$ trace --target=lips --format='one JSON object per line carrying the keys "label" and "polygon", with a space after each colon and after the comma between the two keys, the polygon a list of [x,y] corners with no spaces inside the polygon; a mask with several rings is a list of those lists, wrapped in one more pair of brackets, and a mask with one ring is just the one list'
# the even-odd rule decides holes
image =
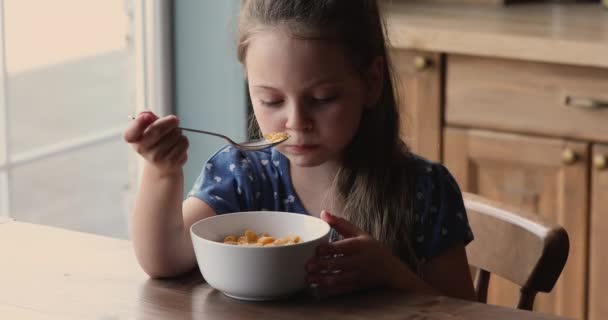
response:
{"label": "lips", "polygon": [[320,145],[312,144],[290,144],[285,146],[286,149],[294,153],[304,153],[312,151],[318,148],[319,146]]}

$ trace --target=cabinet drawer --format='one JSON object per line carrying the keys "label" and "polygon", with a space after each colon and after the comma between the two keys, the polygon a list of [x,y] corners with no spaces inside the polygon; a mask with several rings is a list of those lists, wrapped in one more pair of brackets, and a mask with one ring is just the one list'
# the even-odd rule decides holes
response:
{"label": "cabinet drawer", "polygon": [[449,55],[447,59],[446,90],[446,120],[447,124],[485,128],[604,141],[608,141],[608,69],[531,62],[527,61],[475,57],[460,55]]}

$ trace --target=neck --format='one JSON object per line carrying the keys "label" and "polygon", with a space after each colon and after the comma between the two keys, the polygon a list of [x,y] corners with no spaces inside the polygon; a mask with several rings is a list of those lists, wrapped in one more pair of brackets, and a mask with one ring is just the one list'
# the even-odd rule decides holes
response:
{"label": "neck", "polygon": [[322,209],[333,210],[327,205],[331,205],[330,201],[327,197],[336,174],[339,167],[337,163],[335,164],[327,163],[316,167],[302,167],[294,166],[290,167],[290,173],[293,186],[308,212],[317,217]]}
{"label": "neck", "polygon": [[292,166],[290,169],[290,174],[293,182],[303,186],[308,186],[315,189],[328,189],[331,185],[339,167],[338,163],[326,163],[322,165],[314,167],[306,167]]}

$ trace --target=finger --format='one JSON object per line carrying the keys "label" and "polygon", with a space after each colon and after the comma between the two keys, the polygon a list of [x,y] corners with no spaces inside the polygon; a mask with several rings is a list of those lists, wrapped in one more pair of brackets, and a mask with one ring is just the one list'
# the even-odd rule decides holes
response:
{"label": "finger", "polygon": [[327,258],[316,258],[311,260],[307,265],[307,271],[310,273],[318,273],[325,270],[330,272],[338,270],[343,271],[351,270],[356,269],[359,264],[360,266],[360,260],[358,256],[349,256],[342,255],[338,256],[334,256]]}
{"label": "finger", "polygon": [[339,233],[343,236],[347,238],[354,237],[361,235],[365,235],[367,233],[362,230],[347,220],[340,217],[335,216],[324,210],[321,213],[320,218],[325,221]]}
{"label": "finger", "polygon": [[154,160],[158,160],[168,158],[168,154],[177,146],[182,136],[182,133],[180,129],[174,129],[169,132],[160,139],[154,146],[150,147],[152,151]]}
{"label": "finger", "polygon": [[177,160],[177,162],[179,165],[183,165],[187,163],[188,157],[188,153],[186,152],[188,151],[184,152],[183,156]]}
{"label": "finger", "polygon": [[184,165],[188,160],[188,155],[189,141],[187,137],[185,136],[182,137],[184,138],[181,138],[185,140],[184,152],[179,152],[176,160],[174,161],[180,165]]}
{"label": "finger", "polygon": [[180,136],[179,140],[172,150],[171,149],[167,155],[168,159],[179,164],[181,164],[185,155],[187,154],[187,151],[189,144],[188,138],[184,136]]}
{"label": "finger", "polygon": [[143,136],[139,142],[142,148],[146,149],[151,147],[157,143],[163,136],[170,132],[178,126],[179,121],[177,117],[172,115],[155,120],[152,124],[147,127],[143,134]]}
{"label": "finger", "polygon": [[317,248],[317,256],[323,257],[333,255],[339,254],[346,255],[353,255],[361,251],[361,240],[358,238],[348,238],[342,240],[331,242],[333,243],[320,244]]}
{"label": "finger", "polygon": [[137,142],[142,136],[146,128],[158,118],[154,113],[150,112],[142,112],[131,122],[129,124],[125,130],[123,134],[123,138],[126,142],[131,143]]}

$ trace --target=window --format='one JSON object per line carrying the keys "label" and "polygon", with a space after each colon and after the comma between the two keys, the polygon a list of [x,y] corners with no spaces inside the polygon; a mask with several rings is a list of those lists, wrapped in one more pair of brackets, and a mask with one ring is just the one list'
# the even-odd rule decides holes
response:
{"label": "window", "polygon": [[133,0],[57,0],[49,1],[27,0],[4,0],[0,9],[3,31],[0,35],[0,214],[18,220],[119,237],[126,237],[127,203],[132,163],[129,148],[120,138],[127,120],[127,115],[135,113],[136,99],[135,51],[133,47]]}

